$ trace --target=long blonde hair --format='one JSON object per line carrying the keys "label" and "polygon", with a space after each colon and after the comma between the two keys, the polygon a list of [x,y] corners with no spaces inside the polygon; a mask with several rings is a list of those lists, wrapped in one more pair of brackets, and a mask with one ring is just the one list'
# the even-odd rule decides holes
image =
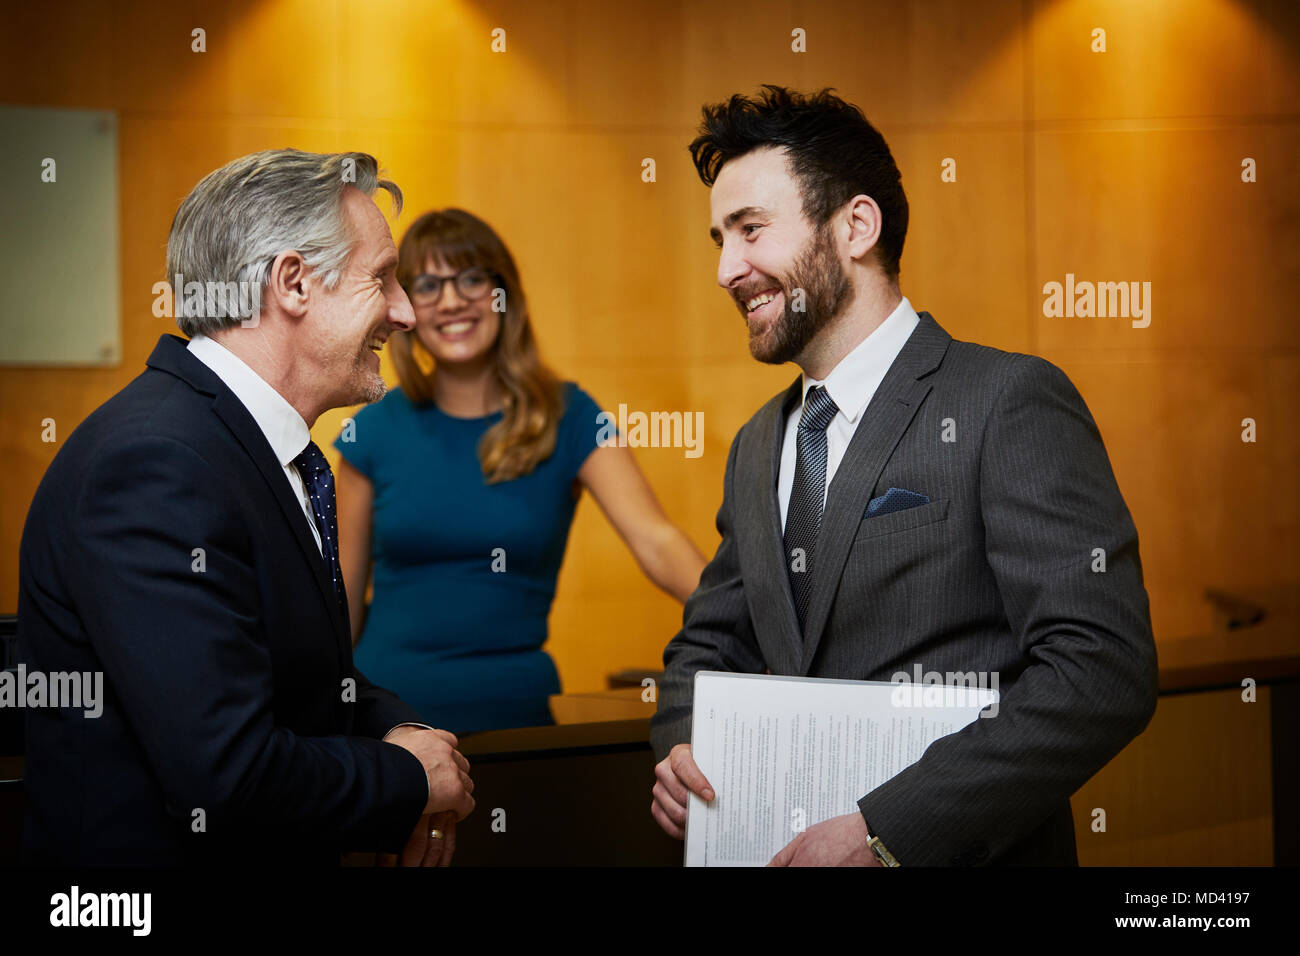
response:
{"label": "long blonde hair", "polygon": [[[423,272],[429,259],[442,260],[455,271],[479,266],[491,274],[505,292],[505,309],[494,350],[494,376],[503,397],[503,418],[484,434],[477,449],[483,473],[488,484],[507,481],[527,474],[553,453],[563,404],[559,378],[542,362],[531,326],[526,298],[515,262],[506,245],[489,225],[463,209],[451,208],[424,213],[406,230],[399,247],[398,279],[409,293],[411,282]],[[393,333],[390,347],[404,393],[416,406],[433,402],[434,359],[413,331]]]}

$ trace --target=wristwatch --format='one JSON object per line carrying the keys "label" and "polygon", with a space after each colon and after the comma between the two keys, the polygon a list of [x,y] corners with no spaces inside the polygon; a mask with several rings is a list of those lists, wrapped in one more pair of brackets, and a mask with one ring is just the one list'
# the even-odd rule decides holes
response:
{"label": "wristwatch", "polygon": [[886,867],[898,867],[902,865],[899,862],[890,852],[880,840],[879,837],[873,834],[869,824],[867,824],[867,839],[868,845],[882,865]]}

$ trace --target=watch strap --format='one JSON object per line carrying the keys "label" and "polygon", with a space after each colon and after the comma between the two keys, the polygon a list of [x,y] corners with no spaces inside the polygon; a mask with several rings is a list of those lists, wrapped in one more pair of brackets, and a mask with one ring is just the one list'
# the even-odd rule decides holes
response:
{"label": "watch strap", "polygon": [[902,866],[895,857],[894,857],[877,836],[872,833],[869,824],[867,831],[868,845],[882,865],[886,867],[897,867]]}

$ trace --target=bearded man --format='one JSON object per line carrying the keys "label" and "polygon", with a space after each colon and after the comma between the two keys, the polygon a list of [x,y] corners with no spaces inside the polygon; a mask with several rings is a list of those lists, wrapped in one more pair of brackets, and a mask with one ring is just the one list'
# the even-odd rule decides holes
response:
{"label": "bearded man", "polygon": [[[761,362],[798,364],[803,374],[744,424],[731,445],[717,525],[722,540],[684,611],[682,630],[669,642],[651,741],[659,759],[650,813],[669,835],[683,837],[689,793],[715,798],[690,751],[693,679],[699,670],[882,681],[917,672],[998,674],[1001,698],[997,714],[938,740],[910,767],[858,799],[858,811],[822,821],[797,834],[771,861],[777,865],[1078,865],[1069,797],[1147,725],[1157,702],[1156,656],[1134,528],[1093,418],[1067,376],[1043,359],[954,340],[927,312],[916,313],[897,281],[909,209],[888,144],[858,109],[825,90],[810,97],[768,85],[760,95],[705,107],[702,130],[690,147],[698,173],[711,190],[712,237],[719,250],[718,279],[747,323],[751,354]],[[1105,549],[1105,574],[1093,570],[1097,548]]]}

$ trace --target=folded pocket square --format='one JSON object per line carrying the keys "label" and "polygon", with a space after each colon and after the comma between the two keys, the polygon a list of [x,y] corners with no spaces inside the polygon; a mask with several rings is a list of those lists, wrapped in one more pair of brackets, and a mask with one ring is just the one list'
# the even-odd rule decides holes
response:
{"label": "folded pocket square", "polygon": [[868,505],[864,517],[870,518],[908,509],[930,503],[929,496],[894,487],[890,487],[885,494],[871,500]]}

